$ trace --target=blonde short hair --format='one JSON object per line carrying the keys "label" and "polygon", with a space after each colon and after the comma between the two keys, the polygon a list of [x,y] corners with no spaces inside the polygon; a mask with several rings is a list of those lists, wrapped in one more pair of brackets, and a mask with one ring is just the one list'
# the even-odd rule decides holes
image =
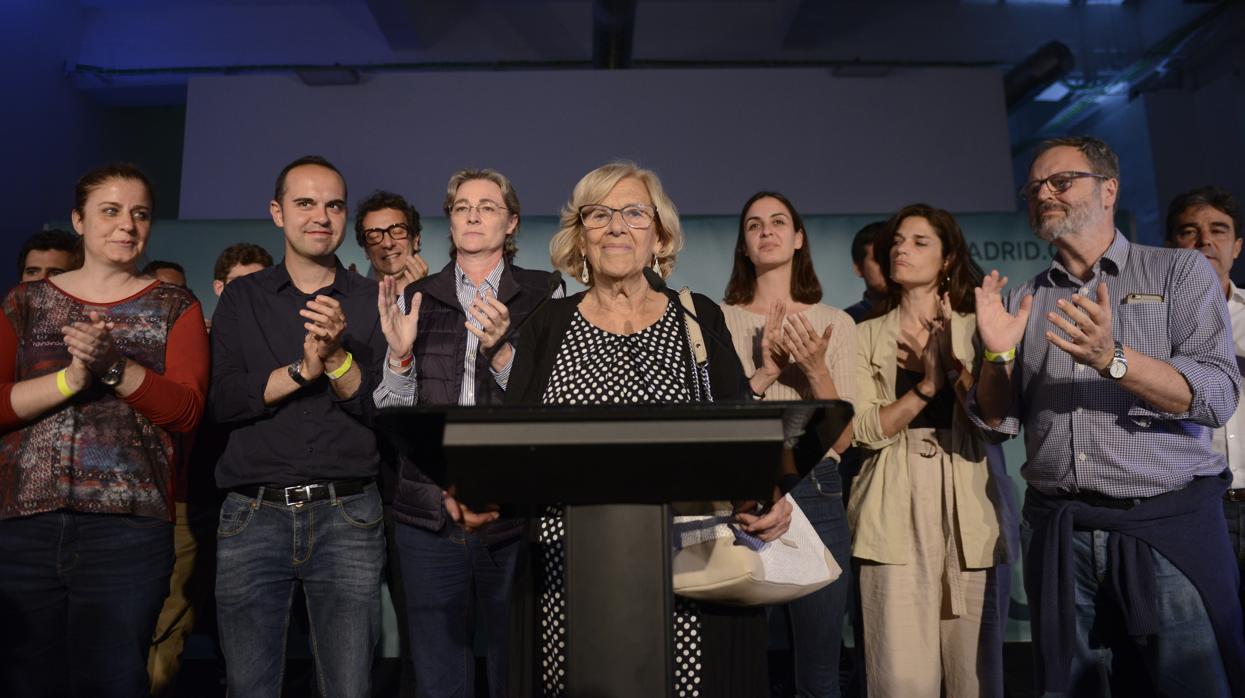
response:
{"label": "blonde short hair", "polygon": [[[585,263],[580,244],[585,229],[578,213],[581,206],[599,203],[621,180],[634,178],[644,183],[658,214],[654,217],[659,244],[657,256],[661,277],[666,278],[674,271],[677,254],[683,247],[683,235],[677,209],[665,192],[655,172],[638,167],[634,162],[621,161],[607,164],[588,173],[576,184],[570,199],[561,210],[560,230],[550,241],[551,262],[554,268],[577,279],[581,278]],[[590,275],[589,286],[594,282],[594,276]]]}
{"label": "blonde short hair", "polygon": [[[454,173],[447,184],[447,190],[442,209],[446,217],[450,219],[450,210],[457,198],[457,192],[460,186],[468,181],[477,180],[485,180],[496,184],[502,192],[503,201],[499,203],[505,206],[509,214],[516,218],[516,224],[513,233],[507,236],[504,242],[503,255],[506,262],[511,263],[518,250],[517,239],[521,223],[520,204],[517,193],[510,181],[505,175],[495,170],[467,168]],[[455,260],[457,251],[451,234],[449,257]]]}

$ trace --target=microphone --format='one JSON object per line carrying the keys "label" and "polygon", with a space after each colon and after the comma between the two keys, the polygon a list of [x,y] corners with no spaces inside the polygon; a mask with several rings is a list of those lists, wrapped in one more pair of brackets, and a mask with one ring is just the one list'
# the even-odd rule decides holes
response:
{"label": "microphone", "polygon": [[[707,334],[723,348],[731,354],[735,354],[735,349],[732,343],[700,321],[696,314],[684,307],[683,303],[677,300],[673,303],[681,314],[685,315],[695,321],[702,331]],[[642,272],[651,289],[659,293],[665,294],[670,289],[662,277],[650,267],[645,267]]]}
{"label": "microphone", "polygon": [[563,288],[563,281],[561,271],[554,270],[549,277],[544,295],[539,303],[518,323],[512,326],[498,343],[498,348],[511,339],[536,313],[541,307],[551,299],[558,289]]}

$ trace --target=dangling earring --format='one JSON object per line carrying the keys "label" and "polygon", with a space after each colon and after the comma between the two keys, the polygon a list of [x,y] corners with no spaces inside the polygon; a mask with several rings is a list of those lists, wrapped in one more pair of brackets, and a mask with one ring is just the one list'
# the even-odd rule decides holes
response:
{"label": "dangling earring", "polygon": [[581,273],[579,278],[581,282],[585,285],[589,285],[589,273],[588,262],[585,256],[583,260],[583,264]]}
{"label": "dangling earring", "polygon": [[654,255],[652,266],[653,272],[661,276],[661,271],[658,256]]}

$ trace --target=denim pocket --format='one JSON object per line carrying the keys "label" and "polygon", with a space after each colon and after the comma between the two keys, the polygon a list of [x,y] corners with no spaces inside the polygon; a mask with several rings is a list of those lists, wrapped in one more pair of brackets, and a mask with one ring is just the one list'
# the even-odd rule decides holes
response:
{"label": "denim pocket", "polygon": [[335,505],[339,510],[341,516],[349,525],[359,528],[372,528],[380,524],[383,519],[383,509],[381,501],[375,487],[369,486],[364,492],[338,499]]}
{"label": "denim pocket", "polygon": [[245,530],[255,513],[254,499],[245,497],[235,493],[230,493],[222,503],[217,530],[218,536],[225,537],[236,535]]}

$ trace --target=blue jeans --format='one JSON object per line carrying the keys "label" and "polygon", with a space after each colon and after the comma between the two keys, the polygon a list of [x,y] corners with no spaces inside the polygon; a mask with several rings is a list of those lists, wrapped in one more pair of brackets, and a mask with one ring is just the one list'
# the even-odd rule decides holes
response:
{"label": "blue jeans", "polygon": [[839,697],[839,663],[844,616],[853,586],[850,551],[851,538],[845,514],[838,464],[826,459],[819,464],[791,491],[792,495],[842,569],[840,577],[825,588],[780,607],[788,613],[792,634],[796,693],[802,698]]}
{"label": "blue jeans", "polygon": [[[1076,646],[1071,665],[1071,689],[1066,695],[1049,692],[1045,696],[1126,697],[1156,695],[1170,696],[1227,697],[1231,695],[1215,635],[1201,597],[1189,579],[1157,551],[1152,551],[1156,578],[1159,632],[1140,645],[1128,635],[1107,579],[1108,552],[1106,531],[1075,530],[1073,534],[1073,557],[1076,568]],[[1021,540],[1027,552],[1034,534],[1026,516],[1021,526]],[[1041,608],[1033,607],[1033,616],[1041,613]]]}
{"label": "blue jeans", "polygon": [[374,484],[361,493],[292,507],[230,492],[222,505],[218,530],[216,596],[221,645],[225,660],[228,692],[231,698],[276,697],[281,692],[291,601],[297,584],[301,584],[306,599],[312,651],[320,695],[336,698],[369,698],[373,655],[380,628],[380,585],[385,556],[382,504]]}
{"label": "blue jeans", "polygon": [[519,539],[489,546],[478,535],[465,533],[461,526],[449,522],[436,532],[408,524],[397,523],[397,538],[405,584],[409,629],[417,695],[421,698],[473,698],[475,673],[474,628],[483,628],[490,696],[500,698],[506,695],[510,632],[510,602],[518,556],[522,546]]}
{"label": "blue jeans", "polygon": [[7,698],[29,696],[146,697],[149,693],[147,658],[157,617],[167,592],[173,557],[171,522],[146,517],[59,511],[0,521],[0,645],[0,694]]}

